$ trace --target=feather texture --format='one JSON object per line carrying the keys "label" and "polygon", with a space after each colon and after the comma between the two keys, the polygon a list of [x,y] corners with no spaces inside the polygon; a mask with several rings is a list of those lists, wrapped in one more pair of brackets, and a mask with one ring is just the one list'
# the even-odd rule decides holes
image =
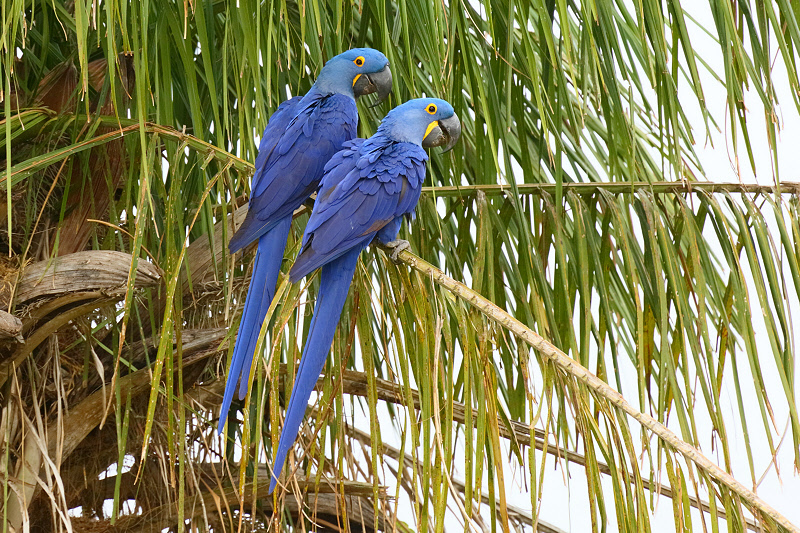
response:
{"label": "feather texture", "polygon": [[326,360],[349,289],[360,252],[377,236],[387,243],[396,238],[403,215],[413,212],[419,198],[428,156],[418,144],[403,142],[399,143],[379,133],[367,140],[357,139],[346,142],[343,149],[332,158],[326,166],[316,204],[306,228],[302,249],[290,272],[290,280],[296,281],[322,266],[319,291],[310,328],[287,409],[286,416],[274,462],[270,491],[274,489],[288,452],[295,440],[311,394]]}
{"label": "feather texture", "polygon": [[293,213],[318,188],[325,164],[344,142],[355,136],[358,116],[353,97],[337,94],[325,95],[313,88],[303,97],[296,97],[281,104],[271,118],[260,143],[252,185],[249,208],[245,220],[228,245],[232,254],[255,240],[259,240],[253,271],[228,375],[220,415],[218,431],[223,432],[229,408],[238,384],[238,397],[242,399],[246,396],[255,348],[264,318],[273,298]]}
{"label": "feather texture", "polygon": [[326,163],[342,146],[356,135],[358,118],[355,100],[356,80],[366,79],[369,83],[358,85],[359,96],[373,90],[384,99],[391,89],[391,74],[386,57],[377,50],[357,47],[332,57],[324,66],[311,90],[304,97],[296,97],[282,103],[270,119],[260,143],[251,189],[249,208],[245,220],[228,245],[232,254],[257,239],[259,243],[250,284],[227,379],[218,431],[222,433],[234,392],[238,384],[238,397],[246,397],[255,348],[264,318],[273,298],[293,213],[318,188]]}
{"label": "feather texture", "polygon": [[345,143],[344,148],[332,158],[326,167],[317,202],[307,226],[301,251],[290,272],[290,279],[293,283],[353,247],[364,247],[370,243],[380,229],[406,214],[412,213],[418,201],[425,176],[426,153],[418,144],[394,141],[378,132],[368,140],[356,139]]}

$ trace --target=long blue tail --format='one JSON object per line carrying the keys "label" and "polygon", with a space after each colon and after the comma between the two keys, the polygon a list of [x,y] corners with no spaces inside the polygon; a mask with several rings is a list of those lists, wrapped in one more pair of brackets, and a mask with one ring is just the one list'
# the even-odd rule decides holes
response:
{"label": "long blue tail", "polygon": [[361,247],[356,247],[333,261],[323,266],[321,272],[321,283],[311,323],[288,406],[283,428],[276,453],[269,493],[273,491],[283,467],[288,452],[296,438],[307,407],[309,398],[316,384],[330,350],[336,328],[352,281]]}
{"label": "long blue tail", "polygon": [[276,285],[292,219],[291,215],[279,221],[269,230],[260,237],[251,279],[240,324],[225,388],[218,429],[219,434],[223,433],[231,402],[238,383],[238,398],[243,399],[247,393],[249,377],[255,349],[262,324],[274,296]]}

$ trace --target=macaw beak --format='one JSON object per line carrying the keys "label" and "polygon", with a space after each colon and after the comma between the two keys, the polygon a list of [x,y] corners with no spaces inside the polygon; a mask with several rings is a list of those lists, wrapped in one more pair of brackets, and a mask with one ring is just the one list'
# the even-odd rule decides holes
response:
{"label": "macaw beak", "polygon": [[354,96],[357,97],[377,92],[378,98],[376,102],[368,107],[374,107],[378,105],[386,99],[392,90],[392,75],[388,64],[380,71],[368,74],[362,74],[357,77],[354,82],[353,87]]}
{"label": "macaw beak", "polygon": [[449,151],[454,147],[461,135],[461,124],[458,117],[455,113],[450,117],[438,121],[437,125],[430,130],[423,140],[422,146],[426,148],[430,148],[438,146],[445,146],[443,153]]}

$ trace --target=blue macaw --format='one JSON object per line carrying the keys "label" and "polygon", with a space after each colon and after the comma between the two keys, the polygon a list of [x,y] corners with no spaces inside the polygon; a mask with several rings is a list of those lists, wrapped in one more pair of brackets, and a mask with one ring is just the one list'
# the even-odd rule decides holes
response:
{"label": "blue macaw", "polygon": [[380,51],[367,48],[356,48],[335,56],[324,65],[315,83],[305,96],[297,96],[282,103],[271,117],[261,140],[256,161],[248,212],[244,222],[229,242],[230,253],[235,253],[253,241],[259,240],[249,288],[228,375],[220,416],[218,431],[222,433],[233,396],[238,384],[238,398],[246,397],[254,351],[263,321],[273,298],[294,210],[301,206],[318,187],[326,162],[348,141],[356,137],[358,117],[355,98],[377,91],[378,99],[375,106],[387,97],[392,87],[392,78],[388,60]]}
{"label": "blue macaw", "polygon": [[375,135],[367,139],[356,139],[344,143],[344,147],[327,164],[313,211],[305,230],[301,250],[290,272],[290,281],[295,282],[321,266],[320,287],[309,331],[286,413],[284,424],[275,456],[273,475],[269,491],[273,491],[289,450],[295,440],[311,394],[324,365],[356,267],[358,256],[375,238],[392,249],[392,259],[409,244],[396,238],[404,215],[413,215],[425,176],[427,155],[423,147],[445,146],[445,152],[454,146],[460,135],[460,122],[451,105],[441,99],[425,98],[409,101],[395,108],[384,118]]}

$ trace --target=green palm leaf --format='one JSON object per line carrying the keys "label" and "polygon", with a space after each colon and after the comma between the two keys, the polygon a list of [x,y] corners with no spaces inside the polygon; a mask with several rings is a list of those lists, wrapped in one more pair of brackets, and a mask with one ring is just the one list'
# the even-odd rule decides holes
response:
{"label": "green palm leaf", "polygon": [[[778,80],[789,85],[793,107],[800,109],[796,54],[800,36],[793,2],[710,1],[708,22],[677,0],[635,2],[546,0],[483,2],[221,2],[177,3],[165,0],[44,2],[19,0],[3,4],[2,63],[3,227],[0,302],[20,320],[29,348],[3,339],[3,522],[49,530],[96,518],[132,530],[167,529],[295,528],[300,519],[350,529],[451,530],[455,528],[558,531],[568,507],[550,508],[547,494],[568,481],[569,496],[585,502],[587,528],[661,532],[657,495],[668,497],[673,511],[668,530],[799,530],[753,492],[769,462],[788,470],[800,464],[793,314],[800,296],[798,184],[780,182],[777,166],[773,185],[718,183],[718,169],[704,169],[694,146],[723,124],[737,156],[756,168],[755,128],[766,128],[771,160],[777,165]],[[433,154],[416,220],[402,231],[414,250],[395,266],[379,250],[363,254],[316,401],[287,467],[298,476],[277,498],[267,497],[264,484],[317,290],[316,278],[293,286],[283,279],[263,332],[263,355],[240,418],[229,424],[224,442],[213,433],[223,377],[250,270],[251,254],[229,256],[226,243],[242,218],[257,141],[269,115],[286,96],[305,92],[326,59],[350,46],[371,46],[385,51],[396,79],[391,105],[425,94],[448,98],[463,121],[462,141],[450,155]],[[83,249],[128,252],[125,281],[56,285],[48,295],[24,300],[19,270]],[[372,134],[390,105],[369,109],[361,102],[361,136]],[[285,259],[294,258],[308,212],[297,214]],[[726,116],[706,100],[720,82],[726,91]],[[148,262],[160,273],[156,286],[142,278]],[[747,105],[765,109],[765,121],[746,115]]]}

